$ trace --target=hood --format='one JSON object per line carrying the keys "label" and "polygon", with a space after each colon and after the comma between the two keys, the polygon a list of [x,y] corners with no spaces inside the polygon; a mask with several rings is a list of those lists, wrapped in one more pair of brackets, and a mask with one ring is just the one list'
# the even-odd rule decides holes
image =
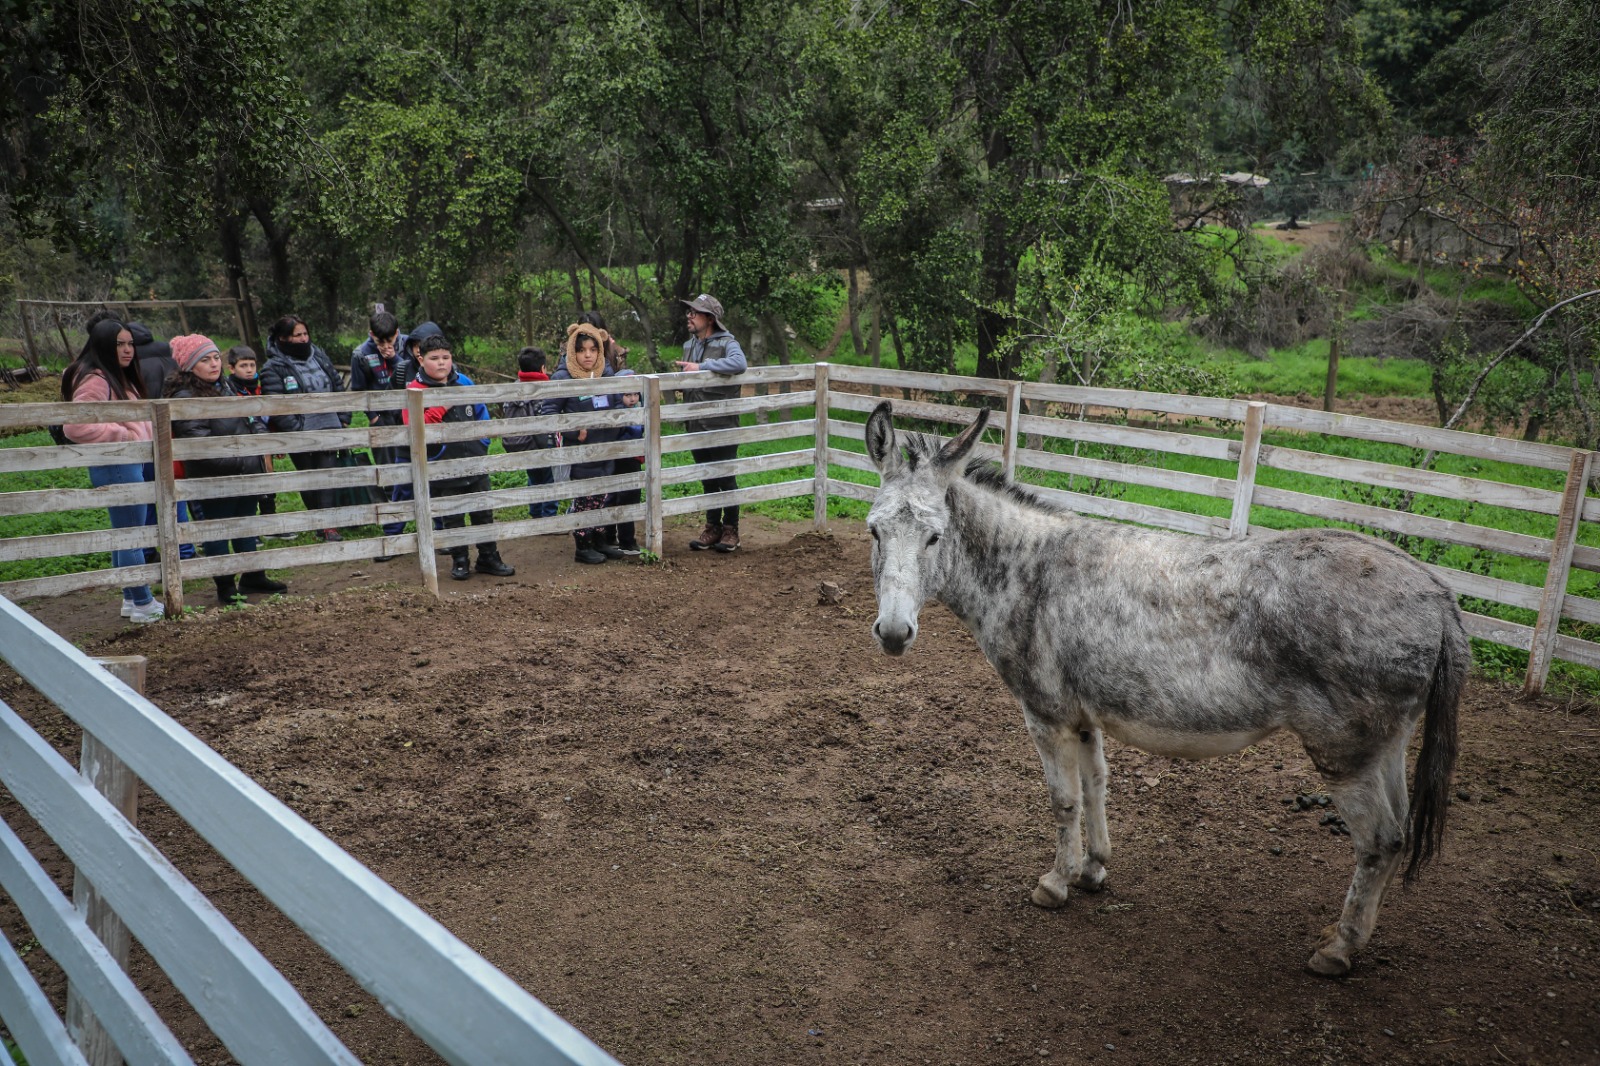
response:
{"label": "hood", "polygon": [[151,343],[154,339],[152,331],[145,325],[136,321],[125,323],[125,327],[130,333],[133,343],[136,347]]}
{"label": "hood", "polygon": [[407,335],[407,345],[413,342],[420,342],[432,336],[442,335],[443,331],[437,324],[431,321],[425,321],[412,329]]}
{"label": "hood", "polygon": [[564,346],[564,366],[569,376],[576,378],[580,374],[573,358],[578,338],[584,336],[594,338],[601,357],[593,372],[587,377],[602,377],[608,369],[605,356],[609,335],[606,331],[585,323],[574,323],[568,326],[566,342]]}

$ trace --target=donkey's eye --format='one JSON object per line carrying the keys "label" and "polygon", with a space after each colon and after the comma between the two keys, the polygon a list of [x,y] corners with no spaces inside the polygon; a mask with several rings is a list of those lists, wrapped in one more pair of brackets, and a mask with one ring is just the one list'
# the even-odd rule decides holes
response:
{"label": "donkey's eye", "polygon": [[940,534],[936,533],[932,533],[928,538],[925,546],[930,547],[937,543],[940,539]]}

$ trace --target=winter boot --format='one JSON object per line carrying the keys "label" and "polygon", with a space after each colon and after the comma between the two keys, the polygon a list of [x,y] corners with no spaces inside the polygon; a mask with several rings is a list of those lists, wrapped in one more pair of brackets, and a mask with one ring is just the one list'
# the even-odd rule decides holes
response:
{"label": "winter boot", "polygon": [[219,605],[226,606],[234,605],[245,602],[244,597],[237,587],[235,576],[231,575],[218,575],[214,577],[214,581]]}
{"label": "winter boot", "polygon": [[708,520],[705,526],[699,535],[689,542],[690,549],[695,551],[710,549],[719,543],[723,534],[723,525]]}
{"label": "winter boot", "polygon": [[282,593],[288,591],[286,583],[269,578],[265,571],[259,571],[245,572],[238,581],[238,588],[243,592]]}
{"label": "winter boot", "polygon": [[476,564],[476,572],[498,577],[509,577],[515,574],[515,568],[505,563],[502,559],[495,544],[487,546],[480,546]]}
{"label": "winter boot", "polygon": [[456,580],[467,580],[471,575],[469,552],[467,547],[463,546],[458,548],[451,549],[452,565],[450,577]]}
{"label": "winter boot", "polygon": [[740,544],[740,539],[737,525],[727,524],[722,526],[720,536],[716,544],[712,546],[714,550],[723,553],[730,553],[736,550]]}
{"label": "winter boot", "polygon": [[593,538],[583,534],[575,534],[576,543],[575,562],[592,565],[605,563],[608,557],[593,546]]}

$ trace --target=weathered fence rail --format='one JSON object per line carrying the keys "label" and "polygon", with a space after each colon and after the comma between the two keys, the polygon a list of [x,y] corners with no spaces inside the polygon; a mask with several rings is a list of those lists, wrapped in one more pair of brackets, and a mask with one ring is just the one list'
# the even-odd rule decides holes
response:
{"label": "weathered fence rail", "polygon": [[[153,502],[163,521],[143,528],[18,536],[0,540],[0,563],[151,545],[161,550],[161,564],[68,573],[0,583],[0,592],[15,598],[161,580],[170,612],[182,609],[182,579],[232,572],[236,559],[179,559],[179,543],[409,520],[417,531],[382,538],[264,549],[252,560],[257,567],[281,568],[383,555],[415,555],[423,582],[437,591],[434,550],[478,540],[472,528],[434,531],[432,519],[479,509],[516,507],[573,496],[571,485],[505,487],[478,494],[388,503],[389,488],[462,474],[525,470],[580,461],[638,457],[643,469],[583,483],[584,493],[642,489],[643,502],[592,513],[496,522],[495,537],[508,540],[614,521],[643,521],[647,548],[660,553],[665,520],[713,505],[813,496],[815,522],[825,524],[827,498],[873,499],[875,476],[860,447],[864,417],[889,389],[899,418],[939,427],[965,426],[979,402],[993,407],[990,440],[977,450],[1047,498],[1083,513],[1216,537],[1257,535],[1266,514],[1356,525],[1386,534],[1547,564],[1547,579],[1535,585],[1439,564],[1433,569],[1458,594],[1537,613],[1531,626],[1471,611],[1466,621],[1474,635],[1530,652],[1528,686],[1542,687],[1552,657],[1600,668],[1600,645],[1559,627],[1600,624],[1600,600],[1567,589],[1573,572],[1600,572],[1600,546],[1579,541],[1600,519],[1600,499],[1588,496],[1592,454],[1571,448],[1246,401],[816,364],[751,369],[739,397],[703,403],[670,402],[676,390],[704,382],[704,375],[665,374],[580,382],[494,384],[459,390],[451,401],[493,403],[525,397],[639,392],[644,403],[578,415],[427,426],[359,426],[338,430],[172,441],[170,420],[206,416],[218,408],[255,416],[318,411],[419,412],[421,393],[391,392],[105,404],[105,418],[150,419],[157,430],[155,443],[0,449],[0,473],[76,468],[106,462],[154,462],[159,453],[180,461],[214,455],[267,455],[336,448],[411,447],[410,463],[174,481],[169,475],[142,485],[27,490],[0,494],[0,518],[122,503]],[[366,489],[376,501],[262,517],[177,522],[176,501],[307,489]],[[644,439],[429,463],[425,450],[447,440],[642,424]],[[1544,488],[1418,465],[1336,455],[1310,447],[1312,437],[1354,440],[1551,472]],[[1444,500],[1536,516],[1549,533],[1501,528],[1474,515],[1446,517],[1321,490],[1321,484]],[[85,419],[82,404],[0,405],[0,428]],[[708,497],[678,494],[676,487],[727,474],[762,475],[767,482]],[[667,465],[691,449],[760,443],[765,453],[704,464]],[[714,414],[755,416],[756,424],[696,433],[665,433],[666,426]],[[1127,488],[1181,493],[1194,507],[1173,507],[1127,498]],[[1175,469],[1178,459],[1211,461],[1209,470]]]}

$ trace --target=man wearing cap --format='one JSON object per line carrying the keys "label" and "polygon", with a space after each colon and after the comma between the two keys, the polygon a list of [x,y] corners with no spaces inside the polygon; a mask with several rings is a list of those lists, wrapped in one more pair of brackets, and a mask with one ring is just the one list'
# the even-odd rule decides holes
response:
{"label": "man wearing cap", "polygon": [[[702,293],[691,300],[681,300],[687,310],[687,324],[691,336],[683,344],[684,358],[676,364],[684,372],[709,372],[717,376],[717,384],[682,389],[682,401],[689,403],[739,397],[741,385],[724,383],[745,371],[748,362],[739,343],[720,321],[724,313],[721,303],[711,295]],[[691,550],[713,550],[729,554],[739,547],[739,506],[730,505],[708,508],[705,528],[689,544]],[[719,414],[685,422],[688,433],[737,428],[741,422],[736,414]],[[695,462],[701,464],[730,460],[737,457],[737,443],[690,450]],[[728,474],[703,480],[703,492],[707,494],[738,489],[735,475]]]}

